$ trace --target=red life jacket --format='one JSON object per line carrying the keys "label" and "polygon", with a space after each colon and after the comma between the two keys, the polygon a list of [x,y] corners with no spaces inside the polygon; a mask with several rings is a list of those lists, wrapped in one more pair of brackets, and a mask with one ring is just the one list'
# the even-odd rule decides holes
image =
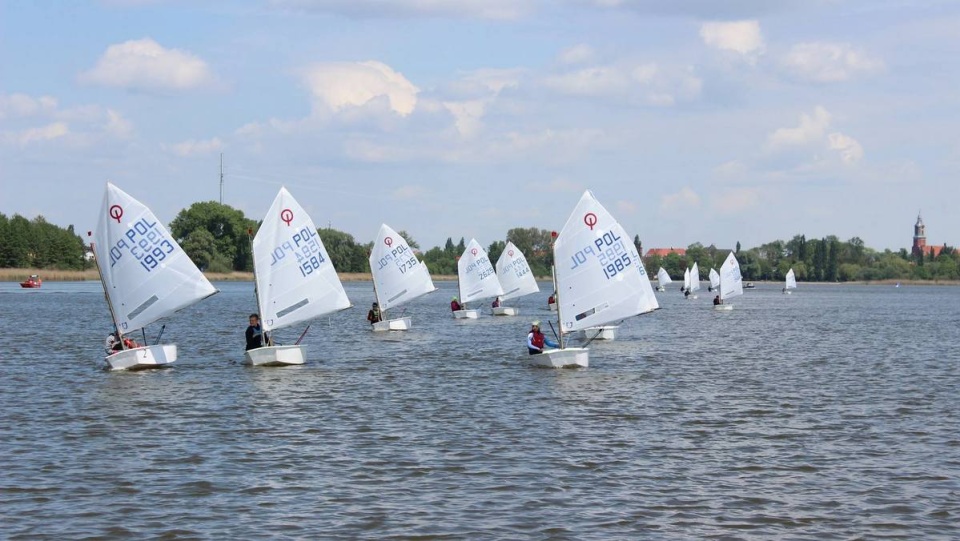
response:
{"label": "red life jacket", "polygon": [[545,337],[543,333],[539,331],[535,330],[536,331],[532,331],[533,336],[531,341],[534,346],[538,348],[543,349],[545,342]]}
{"label": "red life jacket", "polygon": [[461,305],[456,301],[451,301],[450,307],[451,306],[451,311],[457,311],[462,309]]}

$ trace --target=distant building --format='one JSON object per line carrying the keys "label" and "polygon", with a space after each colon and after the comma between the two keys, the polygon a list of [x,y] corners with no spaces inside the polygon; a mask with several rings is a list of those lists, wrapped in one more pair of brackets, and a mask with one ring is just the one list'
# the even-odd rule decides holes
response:
{"label": "distant building", "polygon": [[686,252],[686,248],[651,248],[646,252],[645,257],[650,257],[654,256],[665,257],[673,253],[674,253],[680,256],[685,256]]}
{"label": "distant building", "polygon": [[914,227],[914,232],[912,250],[912,255],[916,257],[921,255],[930,258],[936,258],[941,252],[946,245],[938,246],[928,246],[926,242],[925,227],[920,214],[918,213],[917,221]]}

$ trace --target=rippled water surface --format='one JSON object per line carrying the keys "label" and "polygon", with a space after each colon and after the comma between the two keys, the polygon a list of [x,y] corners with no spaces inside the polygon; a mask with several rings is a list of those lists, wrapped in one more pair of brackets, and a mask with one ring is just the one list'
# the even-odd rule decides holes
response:
{"label": "rippled water surface", "polygon": [[[169,369],[132,373],[104,372],[100,349],[110,321],[99,283],[45,283],[42,291],[20,291],[15,284],[0,284],[0,538],[228,538],[701,539],[958,539],[960,531],[960,287],[805,286],[789,297],[770,285],[746,292],[729,314],[711,311],[709,296],[686,302],[677,290],[658,294],[663,310],[624,322],[617,342],[592,343],[589,370],[542,370],[520,366],[530,319],[548,319],[544,293],[521,301],[522,317],[454,322],[447,309],[454,283],[409,305],[414,331],[373,335],[364,319],[373,294],[369,282],[346,285],[355,308],[315,321],[306,337],[309,364],[293,368],[247,368],[240,365],[246,316],[255,309],[251,283],[218,283],[221,293],[167,320],[164,341],[180,345],[180,359]],[[281,341],[293,342],[303,329],[279,331]],[[160,327],[147,329],[151,342]]]}

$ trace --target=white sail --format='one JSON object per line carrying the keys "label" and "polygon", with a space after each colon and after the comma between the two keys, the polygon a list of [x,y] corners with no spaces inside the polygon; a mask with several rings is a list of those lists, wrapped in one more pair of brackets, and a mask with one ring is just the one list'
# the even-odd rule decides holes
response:
{"label": "white sail", "polygon": [[690,291],[693,292],[700,290],[700,277],[698,265],[695,261],[690,270]]}
{"label": "white sail", "polygon": [[672,283],[672,280],[669,275],[667,271],[661,266],[658,272],[658,283],[661,287]]}
{"label": "white sail", "polygon": [[722,301],[732,297],[743,294],[742,280],[739,263],[731,251],[720,269],[720,296]]}
{"label": "white sail", "polygon": [[689,290],[690,286],[690,270],[688,267],[684,272],[684,285],[683,287],[685,291]]}
{"label": "white sail", "polygon": [[404,238],[384,223],[380,229],[369,258],[373,280],[377,294],[379,307],[383,311],[409,301],[436,290],[425,264],[419,261]]}
{"label": "white sail", "polygon": [[590,191],[585,191],[554,243],[555,264],[562,332],[567,333],[614,322],[659,308],[653,289],[636,248],[623,228],[595,198]]}
{"label": "white sail", "polygon": [[715,290],[719,287],[720,283],[720,276],[714,268],[711,268],[709,272],[710,287]]}
{"label": "white sail", "polygon": [[253,253],[256,285],[259,299],[262,325],[264,330],[278,329],[350,307],[350,303],[311,218],[286,189],[281,187],[253,241]]}
{"label": "white sail", "polygon": [[512,242],[508,242],[498,260],[496,266],[497,275],[503,291],[502,300],[508,300],[539,292],[539,287],[524,255]]}
{"label": "white sail", "polygon": [[169,315],[217,292],[149,208],[111,183],[107,183],[95,236],[94,251],[101,270],[104,286],[120,332],[129,333]]}
{"label": "white sail", "polygon": [[493,266],[486,252],[474,238],[470,240],[458,262],[458,271],[460,295],[460,302],[464,303],[498,296],[504,293]]}
{"label": "white sail", "polygon": [[794,271],[791,267],[786,276],[785,289],[793,289],[797,287],[797,285]]}

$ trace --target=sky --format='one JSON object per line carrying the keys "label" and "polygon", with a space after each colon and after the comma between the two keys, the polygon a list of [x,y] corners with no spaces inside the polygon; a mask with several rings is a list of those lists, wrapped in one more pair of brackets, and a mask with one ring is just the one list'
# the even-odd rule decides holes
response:
{"label": "sky", "polygon": [[82,2],[0,0],[0,213],[34,216],[84,232],[95,225],[105,182],[111,181],[149,206],[166,224],[192,202],[219,199],[220,155],[224,158],[224,202],[260,220],[284,184],[321,227],[332,225],[367,243],[383,223],[410,233],[425,249],[462,236],[488,245],[514,227],[560,228],[586,188],[631,232],[639,235],[645,248],[689,245],[750,246],[795,235],[860,237],[873,249],[909,247],[917,212],[922,212],[930,244],[960,244],[960,30],[960,2],[941,0],[209,0],[106,0]]}

